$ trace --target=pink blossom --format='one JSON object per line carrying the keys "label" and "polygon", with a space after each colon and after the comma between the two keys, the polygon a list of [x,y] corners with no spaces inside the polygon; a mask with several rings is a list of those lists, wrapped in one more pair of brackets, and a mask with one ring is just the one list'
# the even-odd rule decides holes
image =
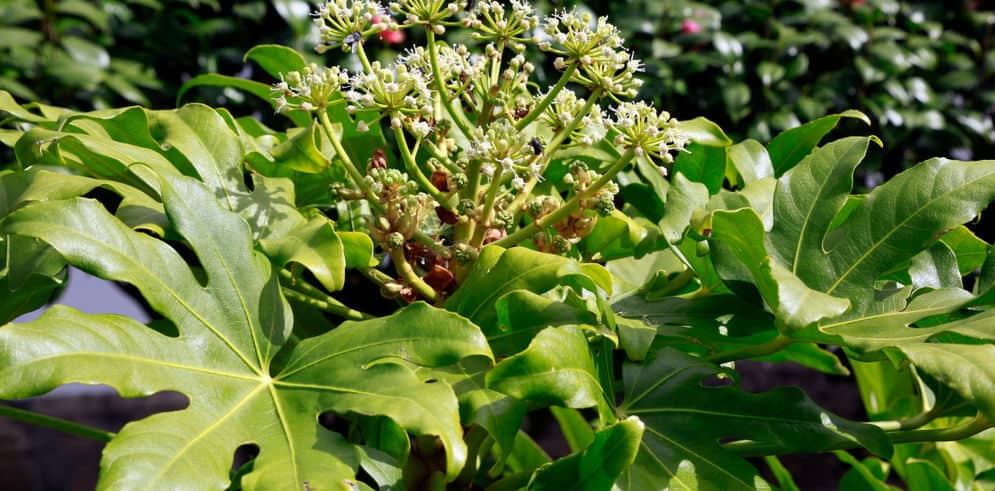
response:
{"label": "pink blossom", "polygon": [[[398,30],[385,30],[378,35],[386,44],[401,44],[405,39],[405,32]],[[373,24],[379,24],[382,16],[378,15],[372,19]]]}
{"label": "pink blossom", "polygon": [[701,24],[694,20],[690,19],[686,19],[682,21],[681,29],[682,33],[687,34],[695,34],[701,32],[703,28],[702,28]]}

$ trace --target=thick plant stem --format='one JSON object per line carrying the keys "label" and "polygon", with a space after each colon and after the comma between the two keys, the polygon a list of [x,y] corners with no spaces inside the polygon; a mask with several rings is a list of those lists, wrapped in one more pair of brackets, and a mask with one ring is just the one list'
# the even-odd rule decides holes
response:
{"label": "thick plant stem", "polygon": [[[993,427],[991,422],[980,414],[972,420],[963,424],[946,428],[891,432],[886,433],[894,444],[906,443],[918,443],[952,441],[958,441],[972,436]],[[743,457],[757,457],[771,455],[777,455],[785,453],[782,447],[776,444],[768,442],[746,441],[744,440],[722,444],[723,449]],[[838,443],[829,448],[822,449],[821,451],[845,450],[857,448],[861,446],[858,442],[846,440]]]}
{"label": "thick plant stem", "polygon": [[471,244],[476,247],[480,247],[488,229],[491,225],[495,202],[500,188],[500,180],[504,169],[498,168],[495,172],[488,188],[487,194],[485,198],[483,210],[481,214],[481,221],[478,228],[475,230]]}
{"label": "thick plant stem", "polygon": [[398,274],[402,280],[414,289],[419,295],[430,303],[434,303],[438,298],[438,293],[418,276],[406,258],[402,249],[394,249],[389,252]]}
{"label": "thick plant stem", "polygon": [[357,54],[366,73],[372,73],[372,66],[367,56],[363,47],[363,42],[358,42],[360,43],[356,43],[355,48],[356,54]]}
{"label": "thick plant stem", "polygon": [[783,335],[778,336],[764,343],[744,347],[739,349],[718,353],[708,357],[708,361],[718,364],[739,360],[755,358],[770,355],[782,350],[796,341]]}
{"label": "thick plant stem", "polygon": [[115,435],[115,433],[83,425],[66,420],[12,407],[5,405],[0,405],[0,417],[5,417],[10,419],[27,423],[43,427],[78,436],[103,443],[109,442]]}
{"label": "thick plant stem", "polygon": [[[573,74],[577,70],[578,63],[574,62],[567,67],[554,87],[553,86],[543,99],[527,116],[516,123],[516,127],[519,131],[525,128],[539,117],[549,106],[553,102],[560,91],[566,86]],[[587,114],[582,111],[581,114]]]}
{"label": "thick plant stem", "polygon": [[337,302],[331,302],[331,297],[324,299],[319,299],[285,287],[283,290],[284,295],[288,298],[349,320],[354,320],[358,321],[373,318],[370,315],[357,311]]}
{"label": "thick plant stem", "polygon": [[869,423],[879,427],[883,430],[888,431],[913,430],[919,428],[940,417],[945,413],[967,405],[964,403],[951,407],[944,407],[940,404],[936,404],[930,409],[909,418],[901,420],[889,421],[873,421]]}
{"label": "thick plant stem", "polygon": [[444,107],[459,129],[467,138],[471,138],[473,133],[473,127],[462,112],[458,112],[446,92],[445,83],[442,77],[438,59],[438,44],[435,37],[435,33],[430,29],[426,29],[427,42],[430,58],[430,62],[437,89],[439,92],[439,98]]}
{"label": "thick plant stem", "polygon": [[352,320],[360,320],[369,319],[373,316],[351,308],[320,290],[295,277],[288,270],[280,270],[280,277],[284,294],[289,298],[341,317]]}
{"label": "thick plant stem", "polygon": [[611,179],[631,162],[635,154],[633,149],[629,149],[596,181],[582,192],[576,194],[556,210],[549,214],[508,236],[494,243],[502,247],[511,247],[531,237],[536,233],[557,222],[564,218],[580,206],[581,201],[590,197],[601,190]]}
{"label": "thick plant stem", "polygon": [[[461,190],[461,198],[472,200],[475,204],[478,198],[481,161],[474,159],[467,164],[467,186]],[[459,222],[455,232],[455,240],[457,243],[466,242],[470,239],[474,232],[474,228],[476,223],[473,219]]]}

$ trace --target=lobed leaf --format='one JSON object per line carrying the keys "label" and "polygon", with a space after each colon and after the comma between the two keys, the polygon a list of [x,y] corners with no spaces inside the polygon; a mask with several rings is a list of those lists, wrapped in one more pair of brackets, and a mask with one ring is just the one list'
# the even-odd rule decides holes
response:
{"label": "lobed leaf", "polygon": [[179,337],[170,338],[122,316],[83,314],[68,308],[54,308],[32,323],[8,325],[0,329],[0,398],[19,398],[40,394],[67,382],[107,383],[128,397],[172,389],[190,396],[188,409],[160,414],[127,425],[106,447],[99,486],[103,489],[225,489],[233,453],[240,444],[256,443],[261,449],[252,471],[241,480],[244,489],[348,488],[360,460],[357,448],[317,424],[317,416],[324,411],[388,416],[414,433],[437,435],[446,447],[447,474],[455,478],[466,456],[454,393],[445,383],[424,383],[407,365],[444,366],[470,355],[491,356],[481,332],[464,318],[418,303],[385,318],[343,324],[336,330],[289,347],[280,366],[274,366],[274,357],[287,340],[293,319],[268,260],[252,250],[251,230],[238,215],[223,208],[213,194],[193,179],[163,175],[161,190],[169,220],[200,260],[209,288],[202,287],[185,261],[165,243],[128,229],[92,200],[80,199],[35,203],[13,212],[3,222],[4,232],[40,239],[51,245],[70,263],[102,278],[133,284],[153,308],[176,325]]}

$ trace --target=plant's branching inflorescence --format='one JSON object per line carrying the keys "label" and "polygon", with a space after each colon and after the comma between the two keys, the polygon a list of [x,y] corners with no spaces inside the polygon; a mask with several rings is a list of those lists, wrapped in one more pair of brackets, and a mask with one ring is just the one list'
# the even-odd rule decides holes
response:
{"label": "plant's branching inflorescence", "polygon": [[[494,242],[506,247],[523,242],[550,253],[577,254],[572,246],[593,231],[599,218],[612,213],[618,187],[611,179],[639,158],[657,164],[665,176],[676,152],[684,150],[688,140],[668,113],[643,102],[627,102],[638,93],[642,64],[625,46],[617,28],[603,19],[573,10],[540,17],[527,2],[476,2],[471,8],[463,1],[401,0],[385,6],[375,1],[330,0],[313,14],[321,39],[316,48],[320,54],[335,47],[356,54],[363,68],[359,71],[313,65],[284,75],[274,88],[278,111],[302,110],[317,115],[351,180],[333,189],[337,199],[366,199],[370,203],[369,234],[397,263],[402,279],[424,298],[446,294],[418,284],[425,273],[408,264],[410,249],[434,251],[433,267],[451,269],[458,281],[483,246]],[[396,149],[379,149],[371,162],[352,162],[337,138],[327,108],[341,104],[358,132],[390,131]],[[385,30],[423,29],[427,43],[410,48],[391,67],[369,60],[363,47],[367,39]],[[537,63],[526,58],[530,48],[550,55],[550,67],[560,73],[557,83],[542,89],[532,80]],[[438,38],[452,28],[470,29],[470,45],[449,44]]]}

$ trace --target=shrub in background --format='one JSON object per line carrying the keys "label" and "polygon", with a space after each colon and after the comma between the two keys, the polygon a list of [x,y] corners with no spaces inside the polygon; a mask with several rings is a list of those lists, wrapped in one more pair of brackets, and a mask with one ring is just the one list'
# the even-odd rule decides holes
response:
{"label": "shrub in background", "polygon": [[[960,158],[987,158],[995,156],[995,132],[991,123],[995,106],[995,58],[992,35],[995,13],[978,1],[925,1],[857,0],[812,2],[751,0],[668,1],[638,0],[631,2],[587,2],[594,11],[610,13],[637,51],[645,54],[648,78],[655,82],[645,86],[641,94],[681,115],[707,114],[733,135],[765,141],[776,133],[825,114],[856,108],[871,115],[886,146],[880,162],[886,175],[893,175],[910,162],[918,162],[942,150]],[[881,180],[874,175],[866,184],[873,185]]]}

